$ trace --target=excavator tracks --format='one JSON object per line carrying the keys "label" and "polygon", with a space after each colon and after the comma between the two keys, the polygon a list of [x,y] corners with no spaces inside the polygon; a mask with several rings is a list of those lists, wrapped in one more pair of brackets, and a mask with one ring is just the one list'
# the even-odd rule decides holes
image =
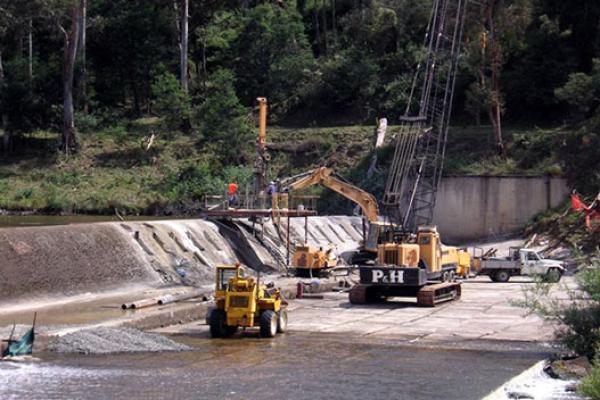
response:
{"label": "excavator tracks", "polygon": [[351,304],[365,304],[368,302],[367,299],[367,286],[365,285],[360,284],[353,286],[349,293],[349,300]]}
{"label": "excavator tracks", "polygon": [[438,304],[444,302],[459,299],[461,295],[461,284],[457,282],[446,282],[444,283],[431,284],[423,287],[417,292],[417,305],[425,307],[434,307]]}

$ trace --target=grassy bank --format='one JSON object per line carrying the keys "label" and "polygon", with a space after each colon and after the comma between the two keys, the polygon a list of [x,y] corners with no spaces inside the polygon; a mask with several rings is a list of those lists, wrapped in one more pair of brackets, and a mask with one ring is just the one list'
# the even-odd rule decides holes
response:
{"label": "grassy bank", "polygon": [[[227,160],[217,159],[211,143],[201,143],[195,136],[178,133],[161,133],[158,119],[146,118],[96,131],[79,134],[81,146],[78,154],[67,156],[57,151],[59,136],[56,132],[39,131],[23,135],[19,140],[15,151],[0,160],[0,208],[7,210],[34,210],[51,213],[114,213],[115,209],[127,214],[184,214],[200,208],[202,195],[206,193],[222,193],[227,182],[235,179],[242,186],[251,182],[253,153],[252,144],[248,144],[242,165],[228,165]],[[269,177],[285,177],[322,165],[328,165],[360,185],[371,153],[375,130],[370,126],[311,128],[298,129],[269,127],[267,140],[274,145],[270,152],[272,158]],[[514,129],[507,131],[513,157],[501,158],[493,154],[489,127],[452,128],[450,133],[445,168],[446,174],[515,174],[560,173],[560,168],[555,162],[551,153],[523,145],[520,138],[527,131]],[[560,135],[560,131],[537,131],[536,136],[546,139]],[[382,151],[382,174],[385,174],[385,160],[393,155],[390,148]],[[159,132],[149,150],[146,141],[153,132]],[[399,127],[391,126],[388,130],[388,143]]]}

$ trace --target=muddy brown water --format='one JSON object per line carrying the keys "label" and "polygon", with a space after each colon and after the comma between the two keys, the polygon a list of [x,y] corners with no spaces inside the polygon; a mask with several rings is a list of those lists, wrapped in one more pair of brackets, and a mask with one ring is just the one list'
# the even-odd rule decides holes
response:
{"label": "muddy brown water", "polygon": [[356,341],[351,337],[287,333],[270,341],[251,337],[238,337],[226,340],[212,340],[204,336],[176,338],[194,347],[195,351],[176,353],[146,353],[97,356],[42,354],[42,361],[34,363],[0,363],[0,399],[11,399],[173,399],[329,399],[480,399],[507,380],[528,368],[548,355],[540,350],[518,351],[507,349],[502,351],[443,349],[430,349],[400,346],[393,343]]}

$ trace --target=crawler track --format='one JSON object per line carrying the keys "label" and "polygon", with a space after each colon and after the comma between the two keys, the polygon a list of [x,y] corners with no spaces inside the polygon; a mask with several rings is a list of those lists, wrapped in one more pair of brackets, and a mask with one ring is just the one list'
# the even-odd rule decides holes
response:
{"label": "crawler track", "polygon": [[460,298],[461,294],[461,284],[457,282],[448,282],[444,283],[440,283],[427,285],[420,289],[417,295],[417,303],[419,306],[430,307],[434,307],[438,304],[443,302],[450,301]]}

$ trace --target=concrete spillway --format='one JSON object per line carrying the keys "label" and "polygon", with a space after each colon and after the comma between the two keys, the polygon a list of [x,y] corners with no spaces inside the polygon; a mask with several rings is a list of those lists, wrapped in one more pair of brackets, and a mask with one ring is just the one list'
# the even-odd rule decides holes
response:
{"label": "concrete spillway", "polygon": [[[239,260],[255,269],[270,272],[284,270],[287,256],[286,220],[282,220],[279,229],[270,220],[260,225],[244,221],[230,223],[199,220],[103,223],[42,227],[10,228],[0,229],[0,300],[51,295],[66,295],[120,288],[133,284],[156,286],[172,284],[203,285],[213,283],[215,265],[232,263]],[[361,239],[362,225],[360,217],[310,217],[306,234],[304,218],[292,219],[289,228],[291,245],[308,239],[308,243],[314,246],[336,245],[339,254],[358,247]]]}

